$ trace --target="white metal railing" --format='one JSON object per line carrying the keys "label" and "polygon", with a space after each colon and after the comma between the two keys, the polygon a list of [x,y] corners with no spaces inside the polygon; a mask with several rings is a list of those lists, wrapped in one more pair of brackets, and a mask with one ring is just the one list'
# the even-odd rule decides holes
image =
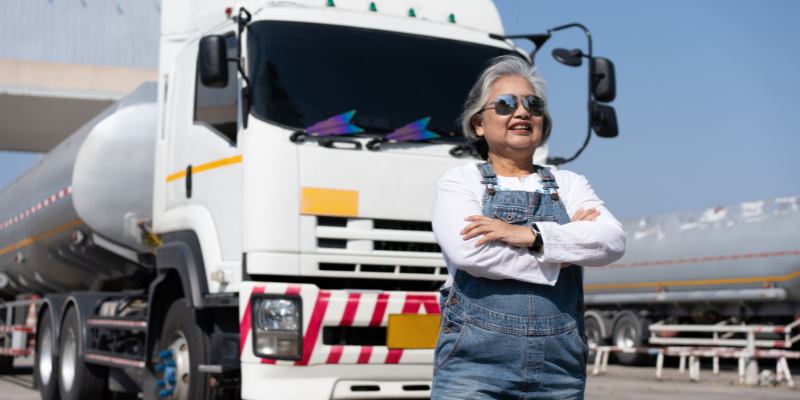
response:
{"label": "white metal railing", "polygon": [[754,359],[776,359],[776,373],[778,382],[786,380],[788,387],[794,388],[795,384],[788,366],[787,359],[800,359],[800,352],[774,349],[749,351],[739,348],[714,347],[710,348],[694,347],[654,347],[622,348],[611,346],[589,347],[596,353],[592,374],[597,375],[606,372],[610,353],[640,353],[657,355],[656,371],[655,373],[656,379],[662,380],[664,356],[675,356],[680,357],[679,368],[679,373],[684,373],[688,357],[689,375],[691,381],[698,381],[700,372],[700,358],[713,358],[713,372],[716,376],[719,372],[719,358],[739,358],[738,372],[740,385],[744,383],[747,360]]}
{"label": "white metal railing", "polygon": [[[756,348],[791,348],[794,343],[800,341],[800,333],[792,337],[792,332],[800,326],[800,319],[785,326],[761,325],[728,325],[726,320],[714,325],[668,325],[660,321],[650,325],[651,336],[649,340],[650,344],[665,345],[706,346],[735,346],[744,347],[752,351]],[[657,336],[656,332],[705,332],[714,334],[712,338],[689,338],[661,337]],[[755,338],[755,333],[778,333],[784,335],[784,340],[764,340]],[[746,333],[746,339],[731,339],[730,337],[737,333]]]}
{"label": "white metal railing", "polygon": [[[661,380],[664,356],[680,356],[679,372],[683,373],[686,368],[686,362],[688,357],[690,380],[695,381],[699,380],[700,358],[713,358],[713,374],[719,373],[719,358],[737,358],[739,362],[739,381],[744,384],[747,361],[751,359],[777,359],[776,372],[779,381],[785,379],[790,387],[794,387],[794,382],[788,367],[787,358],[800,359],[800,352],[783,350],[792,347],[794,343],[800,342],[800,333],[792,337],[792,332],[798,330],[800,319],[784,326],[764,325],[729,325],[730,319],[713,325],[681,325],[665,324],[662,320],[650,325],[651,336],[648,343],[655,345],[665,345],[670,347],[656,347],[622,348],[611,346],[599,346],[592,349],[597,352],[593,374],[604,373],[607,367],[609,354],[613,352],[630,353],[641,353],[657,355],[656,378]],[[660,337],[657,332],[669,332],[674,333],[697,332],[712,333],[712,338]],[[784,334],[783,340],[772,340],[756,339],[756,333],[769,333]],[[745,334],[747,338],[731,338],[737,334]]]}

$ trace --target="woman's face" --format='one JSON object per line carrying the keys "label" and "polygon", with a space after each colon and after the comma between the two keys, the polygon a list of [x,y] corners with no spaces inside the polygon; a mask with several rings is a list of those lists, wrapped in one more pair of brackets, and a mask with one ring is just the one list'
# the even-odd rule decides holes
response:
{"label": "woman's face", "polygon": [[[537,117],[532,115],[520,104],[511,115],[498,115],[493,108],[484,111],[482,120],[477,117],[473,117],[473,125],[478,136],[483,136],[487,141],[490,153],[509,156],[522,153],[532,156],[542,139],[543,125],[543,116]],[[499,96],[506,94],[521,96],[528,95],[536,95],[530,83],[522,77],[516,76],[510,76],[501,78],[495,82],[491,88],[488,102],[483,106],[487,106]]]}

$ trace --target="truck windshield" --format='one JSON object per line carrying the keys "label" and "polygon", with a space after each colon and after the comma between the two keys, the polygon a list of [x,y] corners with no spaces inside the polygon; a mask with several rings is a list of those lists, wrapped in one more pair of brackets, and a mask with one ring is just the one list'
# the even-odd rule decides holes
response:
{"label": "truck windshield", "polygon": [[252,113],[258,118],[294,129],[300,130],[336,115],[356,109],[352,122],[372,133],[386,133],[426,117],[431,117],[428,128],[448,140],[461,140],[461,129],[456,120],[467,94],[487,60],[500,55],[509,54],[511,50],[450,40],[375,30],[319,24],[275,21],[260,21],[249,26],[248,53],[252,86]]}

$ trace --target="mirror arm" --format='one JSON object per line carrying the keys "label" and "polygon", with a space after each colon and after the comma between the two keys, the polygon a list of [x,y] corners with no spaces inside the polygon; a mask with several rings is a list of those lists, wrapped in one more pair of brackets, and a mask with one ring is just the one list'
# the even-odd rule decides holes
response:
{"label": "mirror arm", "polygon": [[596,79],[594,71],[594,65],[592,49],[592,39],[590,31],[584,25],[577,23],[573,23],[553,28],[547,32],[557,31],[573,27],[577,27],[583,30],[587,36],[588,44],[588,54],[583,56],[589,58],[588,85],[588,129],[587,136],[583,144],[576,154],[570,158],[566,159],[559,157],[548,157],[547,162],[553,165],[558,165],[573,161],[580,155],[587,146],[590,140],[592,132],[595,109],[595,102],[592,97]]}
{"label": "mirror arm", "polygon": [[242,104],[242,125],[245,130],[248,126],[248,118],[250,110],[250,102],[251,82],[245,73],[242,61],[242,35],[246,27],[252,19],[251,13],[242,6],[239,11],[239,15],[235,19],[238,25],[237,46],[237,57],[234,59],[229,59],[229,61],[237,61],[237,68],[247,86],[243,87],[241,92]]}
{"label": "mirror arm", "polygon": [[242,6],[239,11],[239,15],[235,19],[237,23],[238,27],[237,44],[237,58],[231,58],[227,61],[236,61],[238,70],[249,87],[250,86],[250,82],[243,69],[243,66],[241,62],[242,56],[242,49],[241,36],[244,30],[251,20],[251,13]]}

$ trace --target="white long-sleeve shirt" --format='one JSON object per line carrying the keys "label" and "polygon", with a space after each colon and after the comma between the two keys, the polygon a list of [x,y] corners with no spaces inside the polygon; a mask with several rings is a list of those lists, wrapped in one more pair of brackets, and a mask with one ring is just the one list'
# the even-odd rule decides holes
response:
{"label": "white long-sleeve shirt", "polygon": [[[447,169],[438,182],[432,221],[436,241],[441,246],[448,270],[448,278],[443,287],[451,287],[457,268],[474,276],[492,279],[513,279],[537,284],[556,285],[561,263],[568,262],[587,267],[605,266],[619,260],[625,252],[625,238],[623,227],[606,208],[583,176],[566,170],[552,171],[559,187],[559,195],[565,206],[570,219],[580,209],[596,208],[601,213],[595,221],[571,222],[562,226],[555,222],[537,222],[544,243],[543,252],[535,252],[497,240],[478,246],[474,246],[481,235],[464,241],[460,231],[472,222],[463,220],[469,216],[482,215],[482,198],[485,188],[476,161],[466,165]],[[533,174],[520,178],[498,176],[497,190],[543,191],[538,174]]]}

